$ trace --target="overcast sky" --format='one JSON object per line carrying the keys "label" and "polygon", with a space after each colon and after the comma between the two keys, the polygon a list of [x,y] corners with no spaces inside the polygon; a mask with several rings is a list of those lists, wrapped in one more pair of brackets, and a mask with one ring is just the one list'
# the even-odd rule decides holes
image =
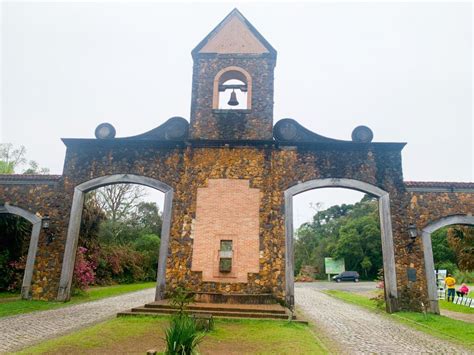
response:
{"label": "overcast sky", "polygon": [[[274,121],[287,117],[294,118],[310,130],[332,138],[349,139],[354,126],[366,124],[374,131],[374,141],[409,142],[403,152],[404,180],[473,181],[472,56],[472,3],[330,3],[191,3],[79,2],[32,3],[3,1],[2,6],[2,55],[0,141],[26,146],[29,158],[50,169],[52,173],[61,174],[65,150],[61,137],[93,137],[95,127],[102,122],[112,122],[119,137],[139,134],[158,126],[171,116],[183,116],[189,120],[192,71],[191,50],[236,6],[278,51],[275,79],[275,98]],[[299,204],[305,208],[316,198],[324,201],[323,191],[316,191],[319,197],[309,197]],[[350,201],[358,198],[347,195]]]}

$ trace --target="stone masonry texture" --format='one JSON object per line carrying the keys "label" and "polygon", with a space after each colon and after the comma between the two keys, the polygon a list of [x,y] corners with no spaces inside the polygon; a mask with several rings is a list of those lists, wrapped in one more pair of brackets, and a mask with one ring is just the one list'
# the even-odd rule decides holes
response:
{"label": "stone masonry texture", "polygon": [[[40,237],[32,284],[32,297],[36,299],[54,299],[57,295],[72,201],[75,187],[94,178],[117,174],[130,174],[153,178],[173,188],[170,237],[166,266],[166,287],[168,292],[181,284],[197,292],[270,294],[281,300],[285,299],[285,258],[292,258],[285,251],[285,190],[297,184],[316,179],[353,179],[373,185],[389,193],[399,305],[403,309],[420,310],[428,301],[422,243],[421,238],[416,239],[412,252],[407,248],[410,238],[407,227],[414,222],[419,230],[436,219],[453,214],[472,214],[474,210],[474,183],[463,184],[461,189],[454,183],[444,183],[443,189],[430,189],[431,183],[426,183],[417,190],[403,182],[401,153],[404,143],[356,143],[348,141],[280,141],[273,136],[273,92],[276,52],[270,49],[268,53],[193,53],[194,60],[190,125],[188,134],[175,141],[176,132],[166,132],[165,124],[141,136],[107,139],[63,139],[67,147],[63,175],[38,178],[13,175],[0,176],[0,203],[9,203],[41,216],[48,214],[51,219],[51,229],[56,239],[48,245],[42,232]],[[238,229],[232,239],[249,238],[250,246],[247,254],[236,253],[241,262],[237,278],[216,278],[215,271],[204,270],[202,238],[213,238],[208,253],[217,253],[216,230],[207,229],[215,235],[203,236],[200,222],[202,211],[220,218],[219,212],[209,210],[210,201],[202,203],[199,193],[212,188],[216,181],[233,182],[228,191],[241,191],[234,206],[236,218],[253,219],[245,229]],[[222,70],[234,65],[244,70],[252,77],[252,102],[249,110],[215,110],[212,105],[215,76]],[[213,208],[224,213],[230,205],[216,196]],[[416,269],[416,281],[408,281],[407,269]],[[260,40],[260,35],[249,25],[249,30]],[[243,17],[236,9],[229,16]],[[184,119],[178,118],[180,127],[188,124]],[[247,189],[237,190],[241,183]],[[241,202],[248,199],[248,206]]]}
{"label": "stone masonry texture", "polygon": [[[168,291],[179,284],[184,284],[196,291],[231,293],[271,293],[276,297],[284,299],[285,272],[284,191],[291,186],[308,180],[324,178],[348,178],[363,181],[377,186],[390,193],[392,219],[398,287],[402,308],[420,309],[420,301],[427,300],[421,239],[417,240],[413,253],[408,253],[406,245],[410,239],[405,227],[414,220],[421,226],[442,216],[453,214],[466,214],[472,211],[472,193],[407,193],[402,176],[400,151],[385,145],[369,144],[350,149],[336,145],[294,146],[287,147],[276,144],[224,146],[189,145],[159,146],[153,143],[136,144],[117,140],[113,144],[99,140],[88,140],[82,143],[68,144],[64,175],[52,185],[24,185],[0,184],[0,197],[3,201],[26,209],[34,213],[49,214],[56,238],[49,246],[41,235],[32,288],[33,297],[39,299],[52,299],[56,296],[74,187],[84,182],[100,176],[128,173],[150,177],[170,185],[174,190],[171,231],[166,274]],[[199,188],[207,188],[213,179],[245,180],[250,189],[259,189],[259,272],[249,273],[246,282],[226,282],[204,281],[201,272],[192,271],[193,244],[192,225],[196,218],[197,192]],[[407,266],[417,269],[417,282],[409,282],[406,275]]]}

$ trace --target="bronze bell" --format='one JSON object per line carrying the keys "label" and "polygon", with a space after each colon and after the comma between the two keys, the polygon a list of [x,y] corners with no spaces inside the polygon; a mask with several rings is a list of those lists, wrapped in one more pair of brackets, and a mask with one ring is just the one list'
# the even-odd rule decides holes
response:
{"label": "bronze bell", "polygon": [[239,105],[239,101],[238,103],[237,98],[234,88],[231,94],[229,102],[228,100],[228,105],[232,106],[236,106]]}

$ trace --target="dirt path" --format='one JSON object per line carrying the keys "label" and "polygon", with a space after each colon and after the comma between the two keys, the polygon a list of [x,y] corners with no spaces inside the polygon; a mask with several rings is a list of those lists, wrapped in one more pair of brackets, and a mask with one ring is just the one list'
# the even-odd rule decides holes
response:
{"label": "dirt path", "polygon": [[474,314],[463,313],[450,311],[448,310],[441,309],[441,315],[451,318],[463,321],[470,323],[474,323]]}
{"label": "dirt path", "polygon": [[295,290],[295,298],[297,306],[321,329],[326,332],[325,336],[337,342],[341,353],[354,354],[366,353],[413,354],[468,354],[473,352],[423,333],[392,320],[384,315],[378,314],[357,306],[338,300],[304,284],[297,284]]}

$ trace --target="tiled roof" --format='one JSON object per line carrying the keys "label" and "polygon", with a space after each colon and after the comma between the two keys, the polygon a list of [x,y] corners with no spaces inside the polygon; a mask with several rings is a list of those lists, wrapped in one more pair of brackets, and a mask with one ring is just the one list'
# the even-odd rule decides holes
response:
{"label": "tiled roof", "polygon": [[63,175],[44,175],[36,174],[38,175],[16,174],[0,174],[0,183],[5,182],[21,182],[25,183],[32,182],[30,183],[41,182],[54,182],[59,180],[62,176]]}
{"label": "tiled roof", "polygon": [[474,182],[437,182],[417,181],[405,181],[404,183],[407,188],[414,188],[443,189],[474,189]]}

